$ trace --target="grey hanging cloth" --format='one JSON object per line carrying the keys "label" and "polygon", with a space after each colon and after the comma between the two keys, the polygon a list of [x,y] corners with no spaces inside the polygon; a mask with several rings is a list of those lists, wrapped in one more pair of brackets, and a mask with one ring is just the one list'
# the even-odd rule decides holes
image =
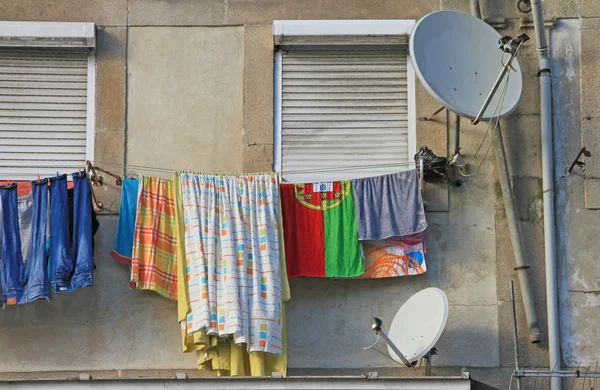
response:
{"label": "grey hanging cloth", "polygon": [[380,240],[395,237],[404,236],[424,231],[427,227],[424,210],[419,193],[419,183],[417,169],[403,172],[379,176],[352,180],[357,220],[358,234],[359,240]]}

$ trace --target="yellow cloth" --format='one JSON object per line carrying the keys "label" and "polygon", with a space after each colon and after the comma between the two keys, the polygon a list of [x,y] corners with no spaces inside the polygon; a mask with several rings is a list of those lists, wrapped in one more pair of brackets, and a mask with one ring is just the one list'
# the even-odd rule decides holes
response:
{"label": "yellow cloth", "polygon": [[[285,377],[287,370],[287,347],[285,317],[285,304],[282,308],[283,326],[282,336],[283,340],[282,355],[259,352],[248,353],[245,344],[237,345],[231,339],[214,336],[209,336],[204,332],[196,332],[191,335],[186,334],[185,321],[188,313],[187,290],[184,273],[185,261],[185,245],[178,245],[177,259],[178,285],[178,320],[182,326],[182,346],[183,352],[195,352],[196,354],[198,368],[215,372],[220,376],[269,376],[274,372],[281,372]],[[278,214],[279,239],[280,243],[280,266],[282,289],[282,301],[286,302],[291,298],[285,260],[285,250],[283,242],[283,226],[281,218],[281,207],[279,207]],[[175,219],[177,226],[177,242],[184,242],[185,228],[183,221],[183,209],[180,179],[180,174],[176,172],[175,177],[176,196],[175,205],[176,212]]]}

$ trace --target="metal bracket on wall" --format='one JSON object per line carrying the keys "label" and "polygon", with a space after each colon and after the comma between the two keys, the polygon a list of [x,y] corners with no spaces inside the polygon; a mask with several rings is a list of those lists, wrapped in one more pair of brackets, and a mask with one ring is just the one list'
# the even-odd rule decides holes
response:
{"label": "metal bracket on wall", "polygon": [[585,175],[586,167],[586,163],[585,161],[581,161],[580,159],[582,155],[586,157],[591,157],[591,153],[588,151],[586,147],[582,147],[582,148],[579,152],[567,171],[569,175],[570,174],[571,174],[575,166],[578,166]]}

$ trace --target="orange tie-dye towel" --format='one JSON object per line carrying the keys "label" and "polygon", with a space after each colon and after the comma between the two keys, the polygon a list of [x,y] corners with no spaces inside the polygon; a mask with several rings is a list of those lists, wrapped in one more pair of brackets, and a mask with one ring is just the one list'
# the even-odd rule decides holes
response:
{"label": "orange tie-dye towel", "polygon": [[385,240],[367,241],[362,241],[364,256],[364,274],[359,278],[364,279],[393,277],[422,274],[426,271],[425,256],[425,251],[423,239],[423,232],[403,237],[393,237]]}

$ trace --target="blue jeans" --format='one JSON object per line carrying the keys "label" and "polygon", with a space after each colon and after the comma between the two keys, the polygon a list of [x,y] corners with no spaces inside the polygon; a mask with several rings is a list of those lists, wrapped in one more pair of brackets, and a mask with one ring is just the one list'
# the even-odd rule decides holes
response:
{"label": "blue jeans", "polygon": [[49,299],[49,285],[47,261],[45,246],[46,242],[46,236],[48,204],[48,180],[44,179],[40,181],[32,181],[32,188],[33,202],[32,223],[31,244],[26,264],[27,286],[26,301],[30,302],[37,299]]}
{"label": "blue jeans", "polygon": [[47,266],[45,249],[47,214],[48,190],[47,179],[40,182],[33,182],[32,189],[33,206],[31,224],[31,240],[27,259],[23,259],[21,236],[19,222],[17,184],[6,187],[0,187],[0,196],[2,204],[3,243],[2,248],[2,299],[4,304],[21,304],[44,298],[49,299]]}
{"label": "blue jeans", "polygon": [[72,248],[70,244],[69,229],[69,217],[67,187],[67,175],[58,176],[50,179],[50,282],[55,293],[67,292],[92,285],[93,263],[92,238],[92,210],[90,189],[85,175],[73,172],[74,194],[73,225]]}

